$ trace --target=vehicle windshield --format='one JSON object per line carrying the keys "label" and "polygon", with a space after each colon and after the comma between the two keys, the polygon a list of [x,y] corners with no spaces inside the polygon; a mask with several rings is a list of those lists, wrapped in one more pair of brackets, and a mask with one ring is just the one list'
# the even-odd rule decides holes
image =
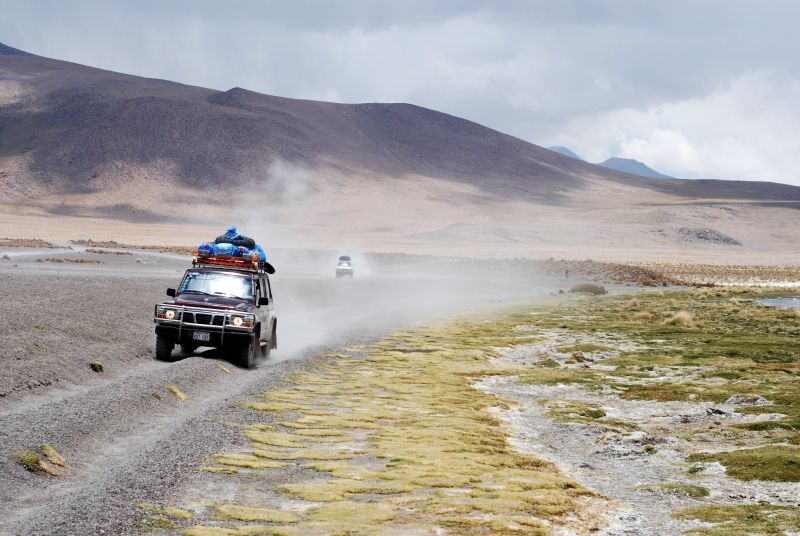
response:
{"label": "vehicle windshield", "polygon": [[221,296],[237,298],[249,300],[253,300],[253,290],[252,279],[248,276],[222,273],[195,271],[190,271],[185,276],[179,288],[179,294],[190,293],[214,296]]}

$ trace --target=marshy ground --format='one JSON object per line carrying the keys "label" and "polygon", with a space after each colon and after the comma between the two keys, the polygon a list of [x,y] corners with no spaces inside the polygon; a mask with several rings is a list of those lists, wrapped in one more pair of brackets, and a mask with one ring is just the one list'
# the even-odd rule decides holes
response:
{"label": "marshy ground", "polygon": [[[4,374],[0,399],[0,438],[9,447],[0,460],[0,534],[237,534],[796,534],[800,529],[800,395],[798,390],[800,318],[795,310],[764,306],[762,299],[786,294],[752,287],[652,289],[668,281],[656,271],[584,262],[570,268],[571,280],[535,276],[521,262],[498,263],[488,270],[472,263],[432,265],[384,263],[382,275],[342,283],[315,273],[313,265],[275,280],[290,339],[305,345],[283,350],[286,360],[244,372],[212,353],[166,364],[152,361],[150,307],[181,273],[186,259],[148,250],[111,255],[85,249],[46,254],[103,257],[104,264],[37,263],[45,251],[27,244],[8,253],[0,280],[9,316],[2,329]],[[577,296],[557,290],[593,281],[596,270],[648,285],[646,293],[610,287],[612,295]],[[413,322],[420,308],[438,320]]]}
{"label": "marshy ground", "polygon": [[394,333],[376,343],[329,355],[326,361],[293,377],[286,388],[267,391],[239,405],[248,422],[232,423],[246,439],[241,448],[210,457],[188,494],[166,507],[178,508],[185,516],[153,515],[144,524],[152,528],[168,526],[189,535],[248,534],[791,534],[800,530],[800,431],[800,396],[796,387],[800,358],[796,350],[800,319],[794,311],[760,305],[756,300],[770,294],[746,289],[697,289],[578,299],[496,315],[457,319]]}

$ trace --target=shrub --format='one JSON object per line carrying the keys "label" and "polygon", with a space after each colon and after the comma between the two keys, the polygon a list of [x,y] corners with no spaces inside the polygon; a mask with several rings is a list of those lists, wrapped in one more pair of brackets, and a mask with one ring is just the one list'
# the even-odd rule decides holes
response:
{"label": "shrub", "polygon": [[34,451],[18,450],[11,451],[14,455],[17,462],[30,472],[40,471],[40,459],[38,454]]}
{"label": "shrub", "polygon": [[177,386],[173,385],[167,385],[167,389],[180,401],[184,401],[188,399],[188,396],[180,390]]}
{"label": "shrub", "polygon": [[639,300],[634,298],[629,301],[627,305],[628,305],[629,308],[638,308],[640,304]]}
{"label": "shrub", "polygon": [[665,320],[665,323],[671,325],[685,327],[694,327],[694,319],[691,313],[687,311],[678,311],[671,316]]}
{"label": "shrub", "polygon": [[573,286],[569,291],[571,293],[582,293],[594,295],[600,295],[607,294],[607,290],[601,285],[596,284],[592,283],[581,283]]}
{"label": "shrub", "polygon": [[68,469],[68,465],[66,461],[53,447],[48,444],[41,445],[41,451],[52,464],[60,466]]}

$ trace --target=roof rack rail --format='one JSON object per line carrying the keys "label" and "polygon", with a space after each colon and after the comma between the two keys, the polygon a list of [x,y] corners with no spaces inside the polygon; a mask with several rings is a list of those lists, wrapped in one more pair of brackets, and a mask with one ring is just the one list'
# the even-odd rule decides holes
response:
{"label": "roof rack rail", "polygon": [[268,262],[260,260],[258,254],[248,258],[213,255],[202,255],[195,251],[192,263],[192,268],[213,267],[224,267],[230,269],[245,271],[262,275],[275,273],[275,269]]}

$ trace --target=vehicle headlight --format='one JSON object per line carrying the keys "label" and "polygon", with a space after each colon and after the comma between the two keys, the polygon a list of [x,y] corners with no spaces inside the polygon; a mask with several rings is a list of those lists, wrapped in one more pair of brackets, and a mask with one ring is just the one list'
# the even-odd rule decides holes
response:
{"label": "vehicle headlight", "polygon": [[233,327],[240,328],[250,328],[254,325],[255,321],[254,315],[248,314],[242,314],[240,315],[231,315],[228,319],[228,324]]}
{"label": "vehicle headlight", "polygon": [[165,311],[165,315],[164,315],[167,320],[173,320],[175,316],[176,312],[174,311],[176,310],[168,309]]}

